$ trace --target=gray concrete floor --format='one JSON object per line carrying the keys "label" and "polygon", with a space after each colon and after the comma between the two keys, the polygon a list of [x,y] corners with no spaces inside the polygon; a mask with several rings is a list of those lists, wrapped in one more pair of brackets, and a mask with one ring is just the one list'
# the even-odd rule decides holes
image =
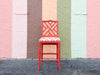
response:
{"label": "gray concrete floor", "polygon": [[38,69],[38,60],[36,59],[0,59],[0,75],[100,75],[100,59],[62,59],[61,62],[61,71],[58,70],[58,63],[54,61],[50,62],[52,61],[46,62],[48,61],[42,62],[41,63],[41,68],[39,72]]}

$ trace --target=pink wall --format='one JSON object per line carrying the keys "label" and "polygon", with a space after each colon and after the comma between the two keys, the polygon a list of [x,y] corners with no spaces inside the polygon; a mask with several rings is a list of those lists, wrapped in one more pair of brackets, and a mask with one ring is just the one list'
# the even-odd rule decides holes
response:
{"label": "pink wall", "polygon": [[12,40],[11,42],[12,36],[12,28],[11,30],[12,26],[11,24],[12,24],[11,18],[12,20],[11,16],[12,18],[12,0],[0,0],[0,58],[11,58],[11,44]]}
{"label": "pink wall", "polygon": [[12,6],[13,4],[12,9],[12,19],[13,17],[12,22],[12,58],[26,58],[27,56],[27,0],[13,0]]}
{"label": "pink wall", "polygon": [[100,0],[87,0],[87,57],[90,58],[100,58]]}

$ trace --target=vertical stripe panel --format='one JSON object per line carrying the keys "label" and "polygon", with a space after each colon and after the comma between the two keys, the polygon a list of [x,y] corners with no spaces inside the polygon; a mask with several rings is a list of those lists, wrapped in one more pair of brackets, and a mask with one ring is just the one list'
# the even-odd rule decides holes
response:
{"label": "vertical stripe panel", "polygon": [[59,22],[59,36],[61,40],[61,58],[70,58],[71,56],[71,0],[57,0],[57,18]]}
{"label": "vertical stripe panel", "polygon": [[85,58],[86,56],[86,0],[76,0],[78,1],[74,0],[71,0],[71,4],[72,2],[71,7],[71,50],[72,58],[78,58],[76,57]]}
{"label": "vertical stripe panel", "polygon": [[[47,20],[45,21],[50,20],[57,20],[57,0],[42,0],[42,20]],[[46,50],[49,50],[49,53],[55,52],[56,50],[56,45],[51,45],[53,46],[49,45],[45,46],[44,44],[43,49],[43,51],[46,52]],[[57,56],[53,55],[45,55],[42,57],[47,58],[55,58]],[[50,48],[50,46],[51,46],[51,47]]]}
{"label": "vertical stripe panel", "polygon": [[11,58],[12,48],[12,0],[0,0],[0,58]]}
{"label": "vertical stripe panel", "polygon": [[12,32],[13,30],[12,35],[12,44],[13,42],[12,46],[12,50],[13,48],[12,53],[12,57],[15,58],[26,58],[27,50],[27,0],[13,0],[13,15],[12,13],[13,17],[13,21],[12,26],[13,24],[12,28]]}
{"label": "vertical stripe panel", "polygon": [[57,0],[42,0],[42,20],[57,20]]}
{"label": "vertical stripe panel", "polygon": [[28,32],[27,41],[27,58],[38,58],[38,46],[39,40],[41,36],[41,28],[42,14],[42,0],[28,0],[28,21],[27,19],[28,24],[28,28],[26,29],[28,29],[27,34]]}
{"label": "vertical stripe panel", "polygon": [[87,0],[87,57],[90,58],[100,58],[100,0]]}

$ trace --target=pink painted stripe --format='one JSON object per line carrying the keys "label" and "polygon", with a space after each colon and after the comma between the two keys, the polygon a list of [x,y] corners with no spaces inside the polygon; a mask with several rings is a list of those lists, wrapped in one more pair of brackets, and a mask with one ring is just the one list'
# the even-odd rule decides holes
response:
{"label": "pink painted stripe", "polygon": [[12,0],[0,0],[0,58],[11,58],[11,54],[12,50],[11,47],[12,49]]}
{"label": "pink painted stripe", "polygon": [[87,57],[90,58],[100,58],[100,0],[87,0]]}
{"label": "pink painted stripe", "polygon": [[12,18],[13,16],[12,25],[12,58],[26,58],[27,56],[27,0],[13,0],[12,6],[13,4],[12,9]]}

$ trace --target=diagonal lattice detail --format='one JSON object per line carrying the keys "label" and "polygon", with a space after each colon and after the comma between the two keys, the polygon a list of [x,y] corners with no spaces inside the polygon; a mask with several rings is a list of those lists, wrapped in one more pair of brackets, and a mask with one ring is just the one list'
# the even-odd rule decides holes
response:
{"label": "diagonal lattice detail", "polygon": [[42,25],[42,36],[44,36],[47,37],[45,36],[50,37],[55,37],[56,36],[57,38],[58,34],[58,22],[56,21],[45,21],[47,22],[43,22]]}

